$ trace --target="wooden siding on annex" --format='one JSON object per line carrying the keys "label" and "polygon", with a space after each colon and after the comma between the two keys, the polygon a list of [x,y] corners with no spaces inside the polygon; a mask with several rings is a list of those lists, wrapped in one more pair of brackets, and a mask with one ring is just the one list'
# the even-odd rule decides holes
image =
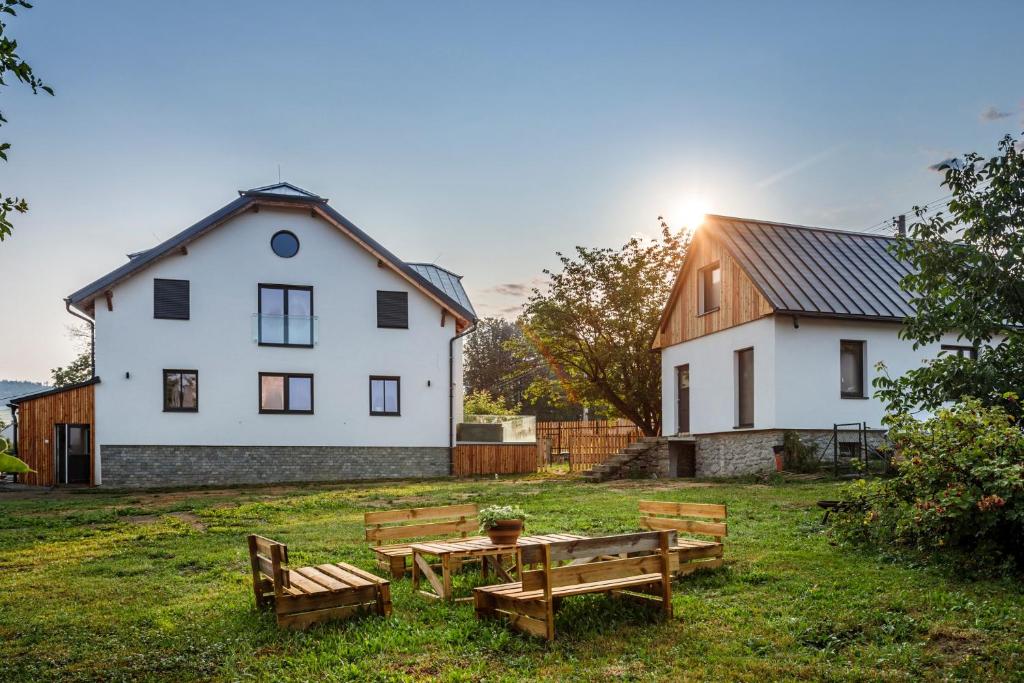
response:
{"label": "wooden siding on annex", "polygon": [[18,481],[27,485],[50,486],[55,484],[56,479],[54,452],[54,424],[89,424],[89,484],[94,485],[95,432],[94,425],[94,385],[91,384],[23,401],[18,408],[17,455],[36,472],[18,476]]}
{"label": "wooden siding on annex", "polygon": [[[698,231],[690,249],[684,270],[669,300],[669,309],[653,345],[655,349],[670,346],[761,318],[773,314],[773,309],[741,267],[729,254],[716,239]],[[698,316],[698,279],[701,269],[716,263],[721,266],[721,302],[720,309]]]}

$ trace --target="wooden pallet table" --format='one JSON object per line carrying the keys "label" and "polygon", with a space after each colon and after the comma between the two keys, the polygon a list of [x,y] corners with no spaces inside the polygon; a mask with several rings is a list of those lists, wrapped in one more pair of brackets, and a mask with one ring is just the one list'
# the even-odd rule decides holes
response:
{"label": "wooden pallet table", "polygon": [[[478,538],[455,541],[424,542],[411,544],[413,589],[428,597],[459,602],[474,600],[472,596],[454,599],[452,588],[452,570],[466,560],[480,559],[482,577],[487,577],[489,569],[493,569],[496,577],[504,581],[512,581],[510,574],[514,567],[505,568],[505,558],[515,558],[518,550],[525,547],[582,539],[586,537],[574,534],[560,533],[531,536],[521,536],[515,545],[495,545],[487,538]],[[430,561],[430,557],[436,558],[436,563],[441,565],[441,577],[436,573]],[[420,590],[421,576],[433,590]]]}

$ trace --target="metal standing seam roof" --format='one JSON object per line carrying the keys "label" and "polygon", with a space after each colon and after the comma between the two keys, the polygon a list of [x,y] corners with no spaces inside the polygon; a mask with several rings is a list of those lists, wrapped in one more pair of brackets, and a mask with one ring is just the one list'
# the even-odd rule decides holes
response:
{"label": "metal standing seam roof", "polygon": [[77,308],[113,285],[143,269],[165,255],[183,246],[232,217],[248,209],[262,199],[314,205],[347,230],[358,240],[362,242],[410,279],[419,284],[436,296],[457,314],[472,323],[476,322],[477,317],[461,284],[453,285],[454,295],[415,268],[400,259],[327,204],[328,200],[284,182],[274,185],[240,192],[238,198],[188,228],[151,249],[131,254],[128,262],[68,296],[66,300]]}
{"label": "metal standing seam roof", "polygon": [[408,262],[410,267],[434,285],[456,300],[475,315],[475,311],[461,282],[463,277],[435,264],[417,263]]}
{"label": "metal standing seam roof", "polygon": [[876,235],[709,214],[702,228],[724,245],[777,312],[829,317],[845,317],[900,321],[914,313],[910,295],[900,287],[900,280],[912,271],[911,267],[891,254],[886,247],[895,239]]}

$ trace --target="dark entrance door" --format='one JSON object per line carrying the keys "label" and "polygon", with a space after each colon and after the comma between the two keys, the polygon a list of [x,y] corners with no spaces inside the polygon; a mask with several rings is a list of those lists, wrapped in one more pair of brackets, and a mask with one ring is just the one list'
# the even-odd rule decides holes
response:
{"label": "dark entrance door", "polygon": [[89,483],[90,460],[89,447],[89,425],[56,424],[55,429],[55,452],[57,463],[57,483],[62,484]]}
{"label": "dark entrance door", "polygon": [[690,432],[690,399],[689,376],[689,364],[677,366],[676,371],[677,397],[677,433],[681,434]]}

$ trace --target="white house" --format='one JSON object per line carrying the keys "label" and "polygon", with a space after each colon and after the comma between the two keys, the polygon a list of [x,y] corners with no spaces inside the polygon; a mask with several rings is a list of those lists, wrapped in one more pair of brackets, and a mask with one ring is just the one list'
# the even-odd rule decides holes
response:
{"label": "white house", "polygon": [[713,215],[698,229],[663,314],[654,347],[661,352],[663,433],[695,450],[696,474],[706,477],[763,471],[773,465],[773,446],[781,445],[784,431],[793,430],[820,448],[830,439],[835,424],[854,423],[865,425],[878,439],[885,406],[871,395],[878,361],[884,362],[890,376],[897,376],[940,353],[976,353],[953,333],[934,345],[917,349],[898,336],[903,318],[912,313],[908,295],[898,285],[910,268],[887,252],[888,237]]}
{"label": "white house", "polygon": [[85,425],[92,433],[68,432],[63,439],[89,451],[90,482],[113,486],[164,486],[448,475],[455,421],[462,415],[462,336],[477,320],[459,277],[436,265],[404,262],[329,206],[328,200],[286,183],[239,192],[239,198],[152,249],[129,256],[128,263],[68,296],[68,307],[95,320],[94,420]]}

